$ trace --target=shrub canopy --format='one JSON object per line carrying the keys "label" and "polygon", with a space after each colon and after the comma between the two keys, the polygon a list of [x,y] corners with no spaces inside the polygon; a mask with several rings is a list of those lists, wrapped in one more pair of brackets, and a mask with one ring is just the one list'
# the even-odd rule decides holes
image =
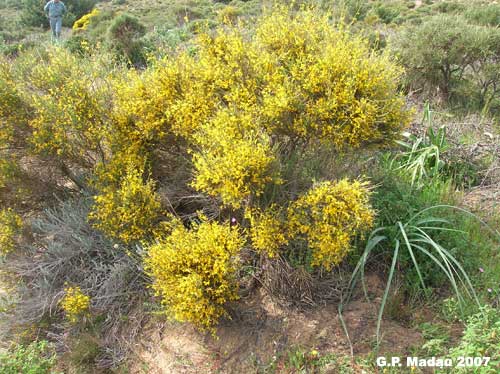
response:
{"label": "shrub canopy", "polygon": [[[149,246],[146,262],[153,284],[168,310],[178,319],[193,322],[203,328],[210,328],[223,313],[223,303],[235,299],[238,252],[250,242],[258,252],[274,257],[286,250],[312,252],[312,265],[329,269],[343,260],[355,235],[372,221],[368,186],[358,181],[325,182],[314,185],[310,179],[300,185],[294,181],[302,162],[286,166],[294,153],[299,159],[309,151],[334,150],[335,154],[361,148],[391,144],[410,118],[404,100],[397,90],[401,70],[386,53],[374,53],[363,39],[352,34],[343,26],[334,26],[327,16],[310,9],[295,11],[279,6],[260,18],[251,32],[241,24],[231,23],[212,32],[200,32],[189,49],[181,49],[174,55],[152,62],[143,71],[126,69],[97,54],[91,54],[85,59],[54,46],[36,56],[32,51],[20,56],[14,69],[6,59],[0,62],[0,89],[7,94],[0,100],[0,138],[12,154],[27,155],[61,171],[53,177],[71,179],[78,187],[91,190],[95,195],[90,217],[95,226],[114,239],[129,244],[160,235],[157,245]],[[139,37],[144,30],[135,20],[125,16],[115,20],[107,35],[126,49],[131,46],[126,39]],[[250,227],[250,241],[245,233],[220,222],[228,211],[240,218],[245,229]],[[214,220],[202,219],[201,223],[192,223],[200,208]],[[170,231],[163,228],[172,216],[181,217]],[[266,222],[272,221],[278,217],[273,227],[266,231]],[[269,246],[272,236],[278,240]]]}

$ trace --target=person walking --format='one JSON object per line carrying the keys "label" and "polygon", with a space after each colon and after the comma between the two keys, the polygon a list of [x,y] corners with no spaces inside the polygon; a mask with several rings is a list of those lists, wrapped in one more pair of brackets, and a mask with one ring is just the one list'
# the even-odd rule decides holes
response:
{"label": "person walking", "polygon": [[52,34],[55,39],[59,39],[61,34],[62,20],[63,16],[67,13],[66,7],[62,1],[58,0],[51,0],[45,5],[44,10],[49,19]]}

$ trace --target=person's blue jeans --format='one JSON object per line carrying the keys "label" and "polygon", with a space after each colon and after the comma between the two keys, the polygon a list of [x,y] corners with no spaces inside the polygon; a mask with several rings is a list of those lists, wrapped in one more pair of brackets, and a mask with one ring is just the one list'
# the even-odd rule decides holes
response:
{"label": "person's blue jeans", "polygon": [[62,24],[62,17],[49,17],[50,25],[53,37],[58,38],[60,37]]}

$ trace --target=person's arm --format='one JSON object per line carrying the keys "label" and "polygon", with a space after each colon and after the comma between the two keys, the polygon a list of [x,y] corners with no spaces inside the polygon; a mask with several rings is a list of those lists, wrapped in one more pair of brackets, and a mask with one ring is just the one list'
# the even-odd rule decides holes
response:
{"label": "person's arm", "polygon": [[44,7],[44,11],[48,17],[49,11],[50,0],[49,3],[48,1]]}

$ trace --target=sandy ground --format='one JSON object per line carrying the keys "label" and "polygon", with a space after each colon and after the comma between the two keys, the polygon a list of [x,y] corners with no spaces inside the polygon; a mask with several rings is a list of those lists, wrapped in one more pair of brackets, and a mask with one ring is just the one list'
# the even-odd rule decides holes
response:
{"label": "sandy ground", "polygon": [[[350,355],[350,345],[341,324],[336,305],[317,306],[313,309],[300,311],[282,308],[260,292],[241,303],[239,314],[230,322],[224,322],[219,328],[217,338],[196,331],[189,325],[166,323],[162,326],[156,326],[145,332],[145,339],[137,345],[130,373],[168,374],[215,373],[256,373],[275,358],[286,352],[291,348],[299,346],[305,349],[316,349],[320,354],[333,353],[340,355]],[[349,304],[343,315],[347,325],[355,356],[369,353],[373,349],[376,325],[376,317],[383,283],[377,278],[373,276],[368,284],[373,297],[371,303],[362,298]],[[411,348],[422,344],[422,337],[418,332],[397,322],[385,320],[382,325],[383,337],[379,352],[408,352]]]}

